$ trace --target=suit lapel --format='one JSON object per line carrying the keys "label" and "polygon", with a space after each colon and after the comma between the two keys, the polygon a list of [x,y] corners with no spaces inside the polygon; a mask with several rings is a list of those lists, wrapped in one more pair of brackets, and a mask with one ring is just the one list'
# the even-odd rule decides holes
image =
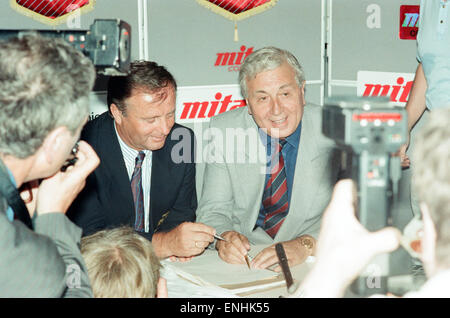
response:
{"label": "suit lapel", "polygon": [[167,138],[163,148],[158,150],[152,151],[152,157],[151,178],[150,193],[149,230],[152,234],[159,222],[164,212],[170,210],[173,206],[172,198],[174,184],[177,184],[177,171],[175,168],[175,163],[171,157],[171,152],[175,142],[172,139],[172,132],[177,126],[174,127]]}
{"label": "suit lapel", "polygon": [[[243,220],[242,229],[252,232],[257,220],[261,203],[263,190],[265,185],[266,169],[266,149],[259,136],[258,127],[254,121],[252,116],[245,112],[244,117],[245,115],[244,123],[245,127],[249,132],[248,138],[246,139],[244,151],[245,153],[245,163],[235,165],[240,168],[237,170],[238,176],[242,177],[242,185],[246,189],[242,189],[248,199],[253,201],[246,205],[249,206],[253,205],[249,212],[249,216]],[[258,156],[251,157],[250,154],[255,154],[255,147],[258,153]],[[243,150],[238,149],[238,152]]]}
{"label": "suit lapel", "polygon": [[284,241],[292,239],[292,233],[296,231],[299,225],[303,224],[308,216],[308,212],[313,201],[318,185],[317,171],[320,164],[318,160],[314,160],[318,155],[319,151],[314,133],[314,128],[312,123],[308,116],[303,116],[299,150],[298,151],[295,169],[292,192],[289,211],[285,221],[282,225],[275,238],[276,241]]}
{"label": "suit lapel", "polygon": [[168,164],[170,164],[171,160],[165,160],[166,151],[167,145],[161,149],[152,152],[151,182],[150,189],[150,204],[149,219],[150,223],[149,226],[149,231],[153,233],[155,224],[157,224],[159,215],[156,211],[163,209],[158,202],[161,203],[163,198],[167,198],[167,190],[166,185],[171,183],[169,182],[161,182],[161,180],[170,180],[169,175],[169,171]]}
{"label": "suit lapel", "polygon": [[101,163],[104,167],[103,172],[108,181],[108,190],[111,194],[110,196],[113,200],[110,205],[114,205],[120,201],[120,205],[126,205],[126,211],[120,211],[120,213],[126,213],[130,215],[130,219],[134,217],[134,205],[130,183],[122,153],[117,137],[114,126],[114,122],[112,118],[107,118],[106,121],[102,138],[102,146],[97,148],[102,152],[100,156],[102,159]]}

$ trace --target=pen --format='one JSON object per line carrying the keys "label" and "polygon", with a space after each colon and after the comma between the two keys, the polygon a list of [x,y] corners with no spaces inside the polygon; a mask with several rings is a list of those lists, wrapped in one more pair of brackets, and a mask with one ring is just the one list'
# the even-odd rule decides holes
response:
{"label": "pen", "polygon": [[[212,235],[217,239],[220,240],[227,242],[229,241],[227,240],[221,236],[217,234]],[[244,255],[246,256],[244,257],[247,265],[250,270],[250,261],[248,255]]]}
{"label": "pen", "polygon": [[222,241],[228,242],[226,239],[221,236],[217,234],[214,234],[214,237],[219,240],[224,240]]}
{"label": "pen", "polygon": [[250,261],[248,255],[245,255],[245,260],[249,269],[250,269]]}
{"label": "pen", "polygon": [[279,260],[279,264],[281,268],[286,282],[288,293],[291,294],[297,289],[298,285],[298,284],[294,283],[294,281],[291,272],[289,268],[288,261],[286,256],[285,251],[281,243],[277,243],[275,246],[276,253]]}

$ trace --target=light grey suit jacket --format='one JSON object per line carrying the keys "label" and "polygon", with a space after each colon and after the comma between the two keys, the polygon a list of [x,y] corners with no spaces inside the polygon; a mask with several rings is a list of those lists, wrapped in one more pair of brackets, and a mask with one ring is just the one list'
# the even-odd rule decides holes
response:
{"label": "light grey suit jacket", "polygon": [[0,246],[0,297],[93,297],[87,272],[79,247],[81,236],[81,229],[76,226],[63,213],[53,213],[37,216],[34,221],[34,231],[29,230],[24,224],[19,221],[10,222],[7,218],[5,212],[7,207],[6,200],[0,196],[0,231],[1,235]]}
{"label": "light grey suit jacket", "polygon": [[307,234],[317,238],[320,227],[321,216],[331,197],[333,187],[337,180],[339,169],[339,152],[334,146],[334,142],[321,134],[321,107],[308,103],[304,108],[301,135],[296,164],[289,213],[274,239],[259,227],[254,230],[261,204],[266,172],[266,150],[258,134],[258,127],[245,106],[213,117],[210,123],[208,144],[205,150],[209,157],[205,169],[203,189],[197,212],[197,222],[201,222],[216,228],[218,234],[233,230],[245,235],[252,244],[270,244],[290,240],[301,235]]}

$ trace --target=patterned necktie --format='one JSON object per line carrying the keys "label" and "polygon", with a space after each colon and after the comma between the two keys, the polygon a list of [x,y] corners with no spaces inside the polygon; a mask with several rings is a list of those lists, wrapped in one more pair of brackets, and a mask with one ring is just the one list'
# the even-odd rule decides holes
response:
{"label": "patterned necktie", "polygon": [[146,154],[141,150],[136,158],[135,167],[132,175],[131,184],[132,191],[135,207],[135,230],[140,232],[144,232],[144,202],[143,198],[142,177],[142,163]]}
{"label": "patterned necktie", "polygon": [[[271,175],[264,190],[262,202],[265,212],[263,229],[273,238],[275,237],[285,218],[288,213],[289,208],[286,173],[283,156],[281,152],[283,146],[285,145],[286,141],[280,139],[274,152],[272,159]],[[278,165],[273,163],[278,159]]]}

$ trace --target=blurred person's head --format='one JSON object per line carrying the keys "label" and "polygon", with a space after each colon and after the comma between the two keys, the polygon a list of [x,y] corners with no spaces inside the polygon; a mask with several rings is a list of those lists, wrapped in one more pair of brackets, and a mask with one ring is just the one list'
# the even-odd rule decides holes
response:
{"label": "blurred person's head", "polygon": [[158,285],[160,278],[160,263],[154,252],[151,242],[137,233],[130,227],[121,227],[118,228],[100,231],[89,236],[83,237],[81,243],[81,251],[87,268],[93,291],[94,297],[101,298],[113,298],[117,297],[136,298],[148,298],[155,297],[159,294]]}
{"label": "blurred person's head", "polygon": [[[93,86],[95,78],[95,70],[90,60],[81,53],[61,39],[48,39],[35,34],[31,34],[0,42],[0,155],[7,165],[10,159],[23,161],[21,175],[16,182],[20,183],[40,178],[48,177],[58,171],[69,156],[74,145],[79,138],[80,131],[87,119],[89,111],[89,94]],[[16,178],[19,173],[12,171]]]}
{"label": "blurred person's head", "polygon": [[174,78],[166,68],[150,61],[136,61],[131,63],[129,73],[125,76],[111,77],[108,84],[108,92],[107,101],[111,115],[114,117],[117,131],[122,140],[130,147],[138,151],[145,150],[158,150],[164,146],[166,138],[171,130],[175,122],[176,82]]}
{"label": "blurred person's head", "polygon": [[430,276],[443,269],[450,269],[450,109],[440,109],[430,112],[430,116],[425,126],[421,128],[415,142],[413,180],[413,184],[419,197],[424,225],[422,241],[422,257],[427,275]]}

